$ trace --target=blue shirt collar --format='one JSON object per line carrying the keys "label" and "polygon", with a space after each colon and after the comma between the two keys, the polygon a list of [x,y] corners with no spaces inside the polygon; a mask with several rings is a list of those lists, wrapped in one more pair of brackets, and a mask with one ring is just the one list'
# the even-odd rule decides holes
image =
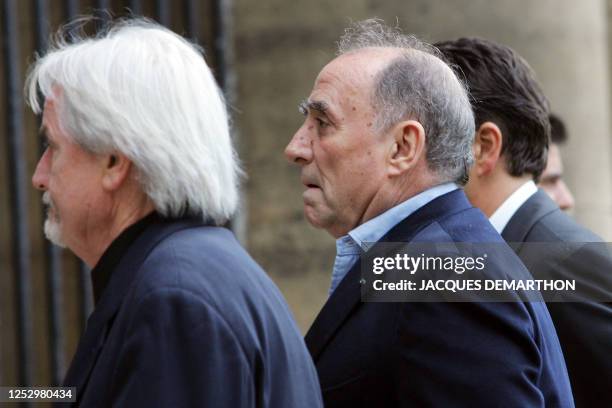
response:
{"label": "blue shirt collar", "polygon": [[453,183],[446,183],[434,187],[420,193],[359,226],[336,240],[336,249],[337,251],[332,272],[332,278],[329,292],[330,296],[349,271],[355,262],[359,259],[360,251],[368,251],[366,245],[374,243],[378,241],[392,228],[410,215],[436,198],[459,188]]}
{"label": "blue shirt collar", "polygon": [[[436,198],[440,196],[455,190],[458,188],[455,183],[449,182],[428,189],[410,198],[350,231],[348,235],[362,250],[366,251],[370,248],[365,247],[367,243],[374,243],[378,241],[389,231],[396,225],[410,215]],[[347,236],[337,239],[341,240]]]}

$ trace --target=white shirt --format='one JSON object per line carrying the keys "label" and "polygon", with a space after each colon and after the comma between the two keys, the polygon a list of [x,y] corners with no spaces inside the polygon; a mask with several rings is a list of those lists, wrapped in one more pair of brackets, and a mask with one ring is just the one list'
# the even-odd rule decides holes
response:
{"label": "white shirt", "polygon": [[491,216],[489,221],[500,235],[512,217],[516,212],[531,196],[537,192],[537,188],[535,184],[532,180],[529,180],[520,187],[505,200]]}

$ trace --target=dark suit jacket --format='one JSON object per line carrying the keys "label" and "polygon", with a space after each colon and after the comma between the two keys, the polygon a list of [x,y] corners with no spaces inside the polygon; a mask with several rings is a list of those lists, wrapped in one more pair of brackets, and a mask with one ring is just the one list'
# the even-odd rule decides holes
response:
{"label": "dark suit jacket", "polygon": [[159,220],[147,228],[130,247],[120,261],[89,320],[64,384],[77,387],[78,403],[80,407],[317,407],[322,405],[316,371],[303,341],[282,296],[273,283],[241,247],[230,232],[223,228],[207,226],[195,220],[168,221]]}
{"label": "dark suit jacket", "polygon": [[557,331],[564,354],[577,407],[612,407],[612,304],[593,300],[612,300],[612,260],[609,249],[600,238],[563,213],[544,191],[540,190],[524,203],[510,220],[502,235],[509,243],[601,243],[586,245],[540,245],[532,249],[528,245],[512,244],[529,269],[536,275],[545,271],[542,267],[549,265],[554,278],[576,280],[578,285],[586,285],[593,288],[589,296],[571,291],[562,303],[548,303],[548,307]]}
{"label": "dark suit jacket", "polygon": [[[355,265],[332,294],[307,334],[306,343],[315,361],[326,407],[573,407],[570,387],[564,362],[551,320],[544,304],[516,302],[496,303],[368,303],[360,302],[360,267]],[[505,245],[483,214],[469,204],[462,190],[457,190],[437,198],[408,217],[392,229],[381,241],[394,242],[500,242]],[[489,268],[503,275],[503,268],[517,268],[528,273],[508,246],[503,249],[507,259],[506,265],[499,265],[495,259],[489,259]]]}

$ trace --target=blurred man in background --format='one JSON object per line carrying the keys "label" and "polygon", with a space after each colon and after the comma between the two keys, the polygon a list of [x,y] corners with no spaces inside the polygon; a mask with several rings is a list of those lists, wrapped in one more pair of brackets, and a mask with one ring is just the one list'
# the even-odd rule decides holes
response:
{"label": "blurred man in background", "polygon": [[321,70],[310,95],[300,106],[306,118],[284,151],[289,161],[300,167],[305,216],[313,226],[324,229],[337,239],[337,255],[332,274],[331,294],[306,336],[307,345],[315,361],[326,407],[464,407],[505,405],[519,407],[572,406],[571,393],[562,354],[550,318],[542,303],[513,302],[509,303],[373,303],[361,301],[361,286],[369,283],[361,280],[360,255],[368,243],[498,242],[508,261],[502,265],[498,258],[490,259],[489,269],[500,277],[508,270],[527,271],[478,209],[474,209],[455,183],[463,181],[472,159],[474,120],[466,90],[434,48],[372,19],[352,25],[339,42],[339,56]]}
{"label": "blurred man in background", "polygon": [[543,189],[562,210],[571,210],[574,205],[574,198],[571,192],[563,180],[563,166],[560,148],[567,140],[566,128],[561,118],[552,113],[549,116],[551,131],[551,135],[546,166],[538,182],[538,186]]}
{"label": "blurred man in background", "polygon": [[612,369],[612,306],[608,302],[612,301],[612,260],[609,249],[595,234],[579,225],[560,210],[544,191],[538,190],[535,184],[545,168],[550,129],[548,102],[527,63],[511,48],[489,41],[476,38],[464,38],[435,44],[467,80],[476,121],[476,134],[474,144],[475,160],[465,190],[471,202],[488,216],[492,224],[507,242],[514,243],[518,254],[535,277],[540,278],[540,272],[547,272],[557,279],[575,280],[582,290],[567,293],[560,301],[547,303],[565,355],[577,407],[612,406],[612,391],[609,380]]}
{"label": "blurred man in background", "polygon": [[[95,306],[63,384],[77,388],[78,407],[320,407],[321,399],[315,368],[293,319],[279,291],[228,230],[218,226],[234,214],[238,199],[238,162],[230,140],[226,107],[212,74],[198,48],[176,34],[149,21],[127,20],[92,38],[59,43],[33,65],[28,78],[27,93],[34,112],[43,114],[41,131],[48,145],[31,180],[49,207],[44,231],[50,240],[68,248],[91,268]],[[43,108],[38,100],[39,91],[44,97]]]}

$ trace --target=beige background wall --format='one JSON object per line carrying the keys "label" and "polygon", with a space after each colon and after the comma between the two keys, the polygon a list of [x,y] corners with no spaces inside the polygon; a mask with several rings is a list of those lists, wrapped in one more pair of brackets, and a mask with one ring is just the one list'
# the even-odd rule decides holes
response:
{"label": "beige background wall", "polygon": [[609,73],[606,4],[603,0],[572,1],[568,0],[397,0],[375,1],[357,0],[290,2],[279,0],[237,0],[235,4],[236,67],[239,81],[236,119],[241,133],[241,152],[249,177],[245,187],[248,204],[247,242],[250,251],[279,284],[287,297],[303,329],[307,328],[325,300],[335,251],[334,240],[324,232],[312,229],[303,219],[299,171],[284,160],[283,149],[303,120],[295,105],[307,95],[318,72],[334,55],[334,43],[350,19],[356,20],[379,16],[389,23],[397,21],[403,29],[430,41],[469,36],[480,36],[501,42],[514,48],[531,63],[551,101],[552,108],[566,120],[571,140],[563,152],[567,170],[567,179],[577,198],[576,218],[608,239],[612,239],[611,144],[609,117],[610,110],[608,77]]}

